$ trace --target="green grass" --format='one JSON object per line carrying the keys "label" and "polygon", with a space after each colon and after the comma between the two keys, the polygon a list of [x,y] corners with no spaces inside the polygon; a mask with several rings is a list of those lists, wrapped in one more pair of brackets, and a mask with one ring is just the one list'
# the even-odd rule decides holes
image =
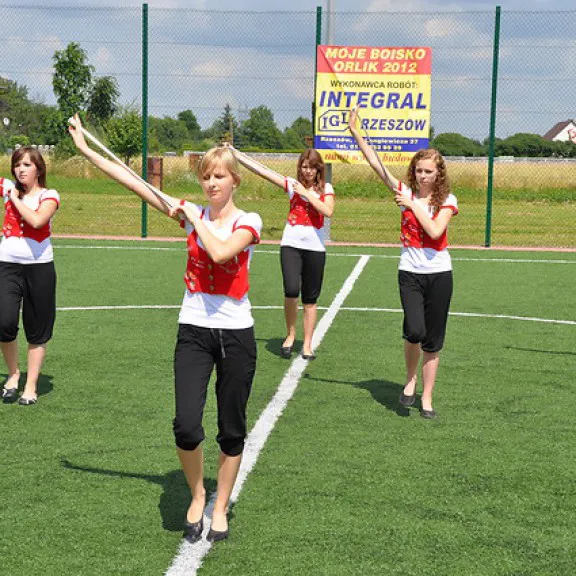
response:
{"label": "green grass", "polygon": [[[451,316],[435,395],[436,421],[424,421],[415,410],[399,410],[397,400],[404,378],[399,312],[341,310],[272,433],[232,512],[230,540],[214,548],[205,559],[200,575],[397,575],[488,576],[532,575],[563,576],[571,573],[576,557],[572,542],[576,513],[574,507],[573,410],[574,326],[488,317]],[[4,494],[0,504],[0,530],[3,536],[2,573],[13,575],[161,575],[178,550],[189,495],[174,452],[171,425],[173,410],[172,358],[178,310],[115,310],[59,311],[54,340],[50,343],[37,406],[0,405],[1,459]],[[182,278],[185,259],[183,244],[56,240],[59,306],[179,305],[184,289]],[[455,277],[454,312],[576,320],[576,300],[570,297],[576,278],[576,254],[517,253],[453,250]],[[320,306],[329,306],[362,253],[373,254],[344,306],[399,309],[396,281],[397,249],[351,248],[330,249]],[[249,409],[250,427],[267,405],[289,364],[277,356],[283,335],[282,310],[254,310],[259,353],[258,367]],[[251,267],[251,301],[256,306],[282,304],[277,248],[261,247]],[[205,414],[207,489],[214,491],[217,455],[214,400],[211,392]],[[95,245],[125,249],[88,249]]]}
{"label": "green grass", "polygon": [[[142,202],[118,186],[105,181],[85,180],[81,192],[62,185],[62,207],[56,215],[53,228],[56,234],[141,236]],[[576,248],[576,237],[572,224],[576,218],[576,202],[557,203],[548,201],[524,202],[517,200],[498,200],[493,204],[491,241],[494,246],[555,247]],[[331,239],[337,242],[351,242],[398,243],[400,220],[398,209],[390,197],[383,197],[379,199],[338,198],[335,215],[331,223]],[[483,245],[485,241],[486,201],[466,197],[466,190],[458,197],[460,212],[450,225],[450,241],[456,245]],[[277,189],[270,188],[267,195],[255,197],[244,187],[239,193],[238,204],[247,211],[257,211],[264,221],[263,240],[280,240],[284,226],[287,212],[287,201]],[[152,209],[148,209],[147,236],[178,236],[177,225]],[[202,195],[198,189],[188,194],[182,189],[167,189],[168,193],[202,203]]]}
{"label": "green grass", "polygon": [[[490,241],[492,246],[576,248],[576,237],[573,224],[576,218],[576,188],[565,185],[576,175],[574,166],[540,163],[496,164],[495,169]],[[142,230],[142,204],[139,199],[77,157],[64,163],[56,163],[49,168],[49,184],[62,194],[62,206],[53,222],[55,234],[126,236],[140,237]],[[337,196],[336,212],[331,224],[331,239],[336,242],[375,243],[399,243],[399,212],[390,195],[367,166],[334,166],[334,184]],[[485,163],[450,163],[449,168],[454,192],[458,198],[460,213],[450,225],[450,242],[455,245],[477,246],[485,244],[487,212]],[[238,193],[237,202],[243,209],[260,212],[264,222],[263,235],[264,240],[280,240],[288,209],[286,200],[279,189],[243,170],[243,181]],[[169,194],[203,203],[203,195],[185,158],[165,159],[163,188]],[[175,225],[149,208],[146,235],[163,237],[179,235]],[[285,174],[293,174],[293,160],[270,161],[271,167]],[[0,158],[0,169],[5,166],[3,174],[9,172],[5,158]],[[394,169],[397,177],[403,177],[405,170],[400,167]]]}

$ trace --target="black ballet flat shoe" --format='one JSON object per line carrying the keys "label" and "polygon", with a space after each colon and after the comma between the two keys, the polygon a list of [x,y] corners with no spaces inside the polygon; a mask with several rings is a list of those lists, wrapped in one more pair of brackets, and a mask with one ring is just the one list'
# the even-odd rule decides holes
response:
{"label": "black ballet flat shoe", "polygon": [[314,360],[316,359],[316,355],[314,354],[304,354],[303,352],[302,357],[305,360]]}
{"label": "black ballet flat shoe", "polygon": [[407,407],[413,406],[416,400],[416,392],[412,395],[406,395],[402,392],[400,395],[399,399],[399,403],[404,406]]}
{"label": "black ballet flat shoe", "polygon": [[29,406],[37,404],[37,398],[30,398],[20,397],[18,401],[18,404],[22,406]]}
{"label": "black ballet flat shoe", "polygon": [[183,536],[188,542],[193,543],[198,541],[201,537],[203,530],[203,517],[197,522],[191,523],[186,520],[184,526],[184,532]]}
{"label": "black ballet flat shoe", "polygon": [[213,543],[225,540],[229,537],[229,530],[227,529],[224,531],[218,531],[214,530],[211,528],[208,533],[206,538],[207,540],[208,541]]}
{"label": "black ballet flat shoe", "polygon": [[2,388],[2,398],[4,403],[10,403],[16,401],[18,393],[18,387],[11,388],[7,388],[6,387]]}
{"label": "black ballet flat shoe", "polygon": [[292,351],[293,346],[285,346],[287,347],[282,346],[280,352],[280,356],[283,358],[289,359],[291,357]]}
{"label": "black ballet flat shoe", "polygon": [[428,410],[422,409],[420,413],[423,418],[428,419],[432,419],[436,418],[437,415],[435,410]]}

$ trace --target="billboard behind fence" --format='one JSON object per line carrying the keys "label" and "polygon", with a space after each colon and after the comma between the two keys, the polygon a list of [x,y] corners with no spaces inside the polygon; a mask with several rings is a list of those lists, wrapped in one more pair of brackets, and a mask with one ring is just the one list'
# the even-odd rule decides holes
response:
{"label": "billboard behind fence", "polygon": [[317,46],[316,88],[315,93],[315,133],[314,144],[328,163],[363,163],[364,159],[348,129],[349,110],[356,107],[359,111],[360,127],[373,148],[381,154],[383,161],[389,164],[407,164],[415,151],[428,147],[430,127],[431,63],[431,49],[427,47]]}

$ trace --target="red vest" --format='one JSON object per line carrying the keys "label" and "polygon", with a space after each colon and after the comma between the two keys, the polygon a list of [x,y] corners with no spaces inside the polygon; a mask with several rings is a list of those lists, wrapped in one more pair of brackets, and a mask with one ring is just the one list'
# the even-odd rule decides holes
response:
{"label": "red vest", "polygon": [[[401,230],[401,234],[400,239],[404,247],[427,248],[431,248],[437,251],[444,250],[448,245],[447,230],[436,240],[432,239],[424,230],[411,209],[406,209],[402,211]],[[437,210],[431,219],[435,219],[439,213]]]}
{"label": "red vest", "polygon": [[187,287],[190,292],[199,292],[209,294],[215,294],[228,296],[238,300],[242,299],[249,290],[248,271],[249,251],[245,250],[224,264],[218,264],[213,261],[205,250],[199,246],[197,233],[195,230],[187,237],[188,257],[186,271],[184,278]]}
{"label": "red vest", "polygon": [[5,211],[2,231],[5,238],[13,236],[30,238],[38,242],[41,242],[50,237],[51,232],[50,227],[50,221],[39,229],[35,229],[26,222],[24,220],[10,199],[5,203]]}
{"label": "red vest", "polygon": [[[290,201],[290,209],[287,220],[291,226],[297,225],[312,226],[320,230],[324,224],[324,215],[319,212],[308,202],[295,192],[294,192],[291,200]],[[324,201],[325,195],[324,193],[320,195],[320,200]]]}

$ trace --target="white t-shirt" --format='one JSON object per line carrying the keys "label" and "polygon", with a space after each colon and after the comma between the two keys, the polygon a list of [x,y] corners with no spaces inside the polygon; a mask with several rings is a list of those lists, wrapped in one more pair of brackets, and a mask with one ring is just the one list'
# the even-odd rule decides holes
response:
{"label": "white t-shirt", "polygon": [[[32,238],[13,236],[3,238],[0,244],[0,261],[5,262],[24,264],[31,264],[44,263],[53,261],[53,249],[51,243],[50,236],[40,243]],[[49,189],[44,189],[39,193],[32,196],[25,194],[21,201],[32,210],[37,211],[41,203],[47,200],[55,200],[58,206],[60,205],[60,196],[56,190]],[[10,200],[9,191],[14,185],[11,181],[4,179],[3,199],[5,204]],[[8,183],[13,184],[10,187]]]}
{"label": "white t-shirt", "polygon": [[[251,312],[251,305],[247,294],[240,300],[224,295],[210,294],[199,292],[191,292],[186,290],[179,316],[178,323],[218,329],[242,329],[252,327],[254,322]],[[257,213],[249,213],[239,210],[236,217],[230,219],[224,227],[216,228],[210,220],[210,210],[206,208],[203,215],[203,221],[213,234],[222,240],[226,240],[232,235],[233,227],[243,226],[248,228],[254,233],[255,242],[246,248],[249,254],[248,267],[250,264],[255,244],[259,241],[262,228],[262,219]],[[185,220],[185,227],[187,235],[191,234],[194,228],[189,222]],[[187,203],[202,213],[203,207]],[[199,236],[197,242],[200,248],[205,249]]]}
{"label": "white t-shirt", "polygon": [[[325,225],[318,229],[313,226],[298,225],[291,225],[288,221],[284,229],[281,242],[281,246],[288,246],[300,249],[314,251],[325,252]],[[286,178],[286,190],[289,200],[292,200],[293,195],[297,193],[294,190],[294,180],[290,178]],[[330,195],[334,195],[334,189],[330,183],[326,183],[324,192],[325,196]]]}
{"label": "white t-shirt", "polygon": [[[404,214],[405,208],[401,206],[402,216],[402,233],[404,244],[401,251],[399,270],[422,274],[429,274],[452,271],[451,258],[447,246],[447,229],[439,239],[433,240],[426,236],[424,242],[417,240],[423,232],[421,225],[416,222],[418,230],[414,231],[406,224]],[[457,199],[454,194],[449,194],[440,209],[445,210],[451,210],[454,214],[458,213]],[[405,196],[413,199],[413,190],[400,182],[398,189]],[[431,205],[426,208],[430,217],[434,216],[434,209]],[[416,233],[410,235],[411,231]]]}

